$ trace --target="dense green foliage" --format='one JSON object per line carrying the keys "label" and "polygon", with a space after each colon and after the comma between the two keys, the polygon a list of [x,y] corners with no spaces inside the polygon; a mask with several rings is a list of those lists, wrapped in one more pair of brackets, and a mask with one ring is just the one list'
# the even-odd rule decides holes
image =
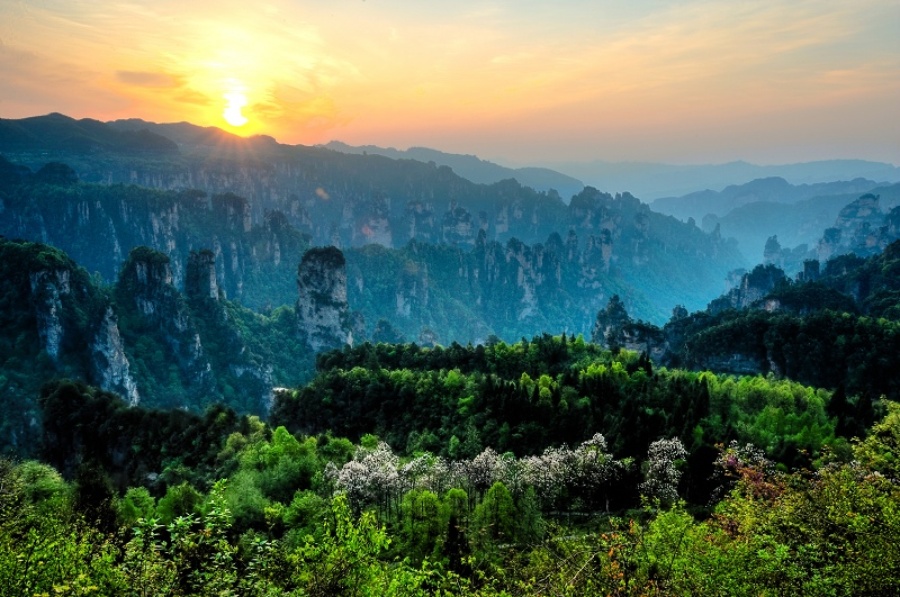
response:
{"label": "dense green foliage", "polygon": [[[900,444],[900,407],[893,402],[867,439],[848,447],[849,462],[827,457],[812,471],[781,472],[758,449],[734,442],[718,451],[715,463],[717,493],[710,515],[696,520],[666,487],[680,477],[679,443],[667,440],[651,445],[639,490],[646,497],[642,507],[610,516],[604,508],[581,510],[591,503],[584,491],[620,491],[628,479],[615,472],[637,467],[629,460],[613,460],[599,434],[574,451],[551,449],[539,456],[519,459],[487,450],[472,459],[448,463],[427,454],[402,459],[371,435],[362,438],[359,446],[328,436],[300,436],[219,410],[201,418],[183,413],[153,413],[126,407],[112,396],[65,381],[45,391],[45,419],[57,421],[45,439],[46,447],[82,461],[68,482],[46,464],[0,460],[0,595],[86,594],[119,595],[536,595],[848,595],[884,595],[893,590],[900,567],[900,488],[894,455]],[[136,463],[165,472],[145,489],[143,473],[110,485],[107,475],[121,467],[133,470]],[[728,392],[738,398],[742,383],[764,387],[765,380],[733,381]],[[118,451],[133,436],[133,450]],[[165,446],[169,461],[160,458],[159,446]]]}
{"label": "dense green foliage", "polygon": [[271,421],[294,432],[317,433],[328,431],[356,440],[371,432],[410,454],[424,450],[452,458],[475,456],[487,447],[522,455],[537,454],[549,446],[586,440],[599,431],[609,439],[614,454],[639,458],[658,437],[678,437],[698,460],[710,460],[715,443],[751,442],[764,448],[769,456],[792,466],[817,455],[824,445],[835,442],[835,422],[827,411],[830,394],[785,380],[760,377],[732,377],[653,368],[645,356],[625,351],[611,354],[578,338],[544,336],[510,345],[500,342],[489,345],[422,348],[415,345],[364,345],[318,356],[319,374],[305,387],[278,395]]}
{"label": "dense green foliage", "polygon": [[[110,288],[78,266],[60,250],[41,244],[0,239],[0,414],[0,451],[34,456],[41,431],[41,419],[36,402],[42,383],[61,378],[78,379],[114,390],[149,407],[178,407],[200,412],[213,403],[222,403],[241,412],[264,413],[268,408],[273,385],[296,385],[308,378],[312,365],[312,352],[297,338],[295,310],[286,306],[263,315],[226,300],[196,294],[185,296],[166,281],[171,263],[166,255],[141,246],[130,254],[117,285]],[[131,395],[125,377],[134,382]],[[138,269],[146,272],[140,283]]]}
{"label": "dense green foliage", "polygon": [[[881,254],[864,259],[849,254],[831,259],[819,271],[816,267],[808,280],[790,281],[774,267],[775,284],[758,300],[742,310],[712,307],[727,300],[717,300],[709,310],[674,319],[660,331],[670,342],[662,361],[672,366],[729,371],[745,369],[768,372],[804,383],[836,390],[841,398],[832,405],[831,415],[839,415],[848,433],[860,435],[874,422],[873,402],[884,396],[894,400],[900,398],[897,374],[900,363],[900,242],[894,242]],[[752,276],[769,272],[759,267],[745,279],[753,287]]]}
{"label": "dense green foliage", "polygon": [[213,406],[202,415],[176,409],[163,411],[129,407],[116,396],[77,382],[64,380],[48,384],[42,389],[39,401],[44,423],[43,459],[71,478],[80,464],[85,462],[102,468],[117,488],[146,484],[150,487],[175,485],[187,479],[204,487],[204,481],[215,477],[219,445],[224,437],[235,431],[249,432],[250,420],[220,406]]}
{"label": "dense green foliage", "polygon": [[[13,243],[0,239],[0,414],[0,451],[14,450],[26,454],[37,443],[40,431],[33,421],[38,416],[35,399],[42,383],[59,376],[78,376],[90,380],[88,360],[80,340],[92,336],[109,300],[106,292],[92,284],[86,272],[78,268],[62,251],[36,243]],[[39,328],[56,326],[69,331],[54,339],[39,335]],[[69,292],[58,292],[68,287]]]}

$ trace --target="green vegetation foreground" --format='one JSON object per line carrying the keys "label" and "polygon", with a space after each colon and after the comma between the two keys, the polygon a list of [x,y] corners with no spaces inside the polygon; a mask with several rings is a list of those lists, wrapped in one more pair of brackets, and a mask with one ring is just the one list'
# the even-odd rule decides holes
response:
{"label": "green vegetation foreground", "polygon": [[780,595],[884,595],[895,589],[900,569],[900,404],[878,402],[878,419],[864,440],[850,440],[836,433],[842,414],[830,414],[832,393],[769,377],[739,378],[653,369],[645,357],[625,351],[611,353],[577,339],[545,336],[511,345],[422,349],[413,345],[368,345],[322,355],[317,378],[303,389],[281,393],[271,425],[217,406],[202,416],[180,410],[154,411],[128,406],[115,396],[74,381],[46,384],[39,400],[44,427],[43,454],[47,463],[0,461],[0,595]]}
{"label": "green vegetation foreground", "polygon": [[[268,440],[261,425],[249,437],[230,437],[230,445],[247,441],[238,453],[239,471],[202,494],[184,484],[157,501],[142,487],[115,498],[100,477],[82,469],[74,483],[67,483],[51,467],[33,462],[0,461],[0,594],[8,595],[686,595],[886,595],[895,590],[900,568],[900,476],[895,456],[900,446],[900,406],[894,403],[866,440],[853,444],[853,463],[829,463],[812,472],[779,473],[758,451],[734,446],[722,452],[718,465],[734,485],[706,520],[696,521],[680,503],[649,502],[632,517],[601,517],[576,529],[545,521],[543,532],[526,542],[509,542],[529,516],[498,481],[472,510],[464,492],[452,489],[440,496],[420,489],[408,492],[390,522],[380,521],[372,509],[356,514],[346,493],[329,498],[299,490],[286,508],[276,501],[264,509],[264,530],[236,531],[234,512],[255,498],[243,477],[272,475],[302,455],[319,458],[315,439],[301,443],[279,429]],[[285,459],[285,450],[297,452]]]}

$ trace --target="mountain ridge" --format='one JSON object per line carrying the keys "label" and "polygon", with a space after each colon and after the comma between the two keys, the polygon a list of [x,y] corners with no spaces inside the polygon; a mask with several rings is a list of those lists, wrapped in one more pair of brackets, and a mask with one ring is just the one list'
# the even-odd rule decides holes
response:
{"label": "mountain ridge", "polygon": [[534,166],[514,168],[506,167],[480,158],[474,155],[452,154],[425,147],[411,147],[405,150],[378,147],[373,145],[353,146],[337,141],[332,141],[321,146],[344,153],[384,155],[393,159],[412,159],[424,162],[432,161],[440,165],[450,166],[457,174],[467,179],[480,184],[489,184],[512,178],[521,184],[542,191],[556,190],[562,198],[570,197],[583,189],[585,185],[579,180],[547,168]]}
{"label": "mountain ridge", "polygon": [[757,179],[778,176],[793,184],[811,184],[841,179],[850,180],[860,177],[889,182],[900,182],[900,167],[888,163],[854,159],[840,160],[825,160],[779,165],[758,165],[743,161],[738,161],[720,164],[690,165],[678,165],[648,162],[617,162],[595,161],[578,163],[547,161],[543,165],[577,178],[589,185],[612,190],[626,190],[642,198],[649,203],[661,197],[679,196],[711,189],[722,189],[730,185],[741,184]]}

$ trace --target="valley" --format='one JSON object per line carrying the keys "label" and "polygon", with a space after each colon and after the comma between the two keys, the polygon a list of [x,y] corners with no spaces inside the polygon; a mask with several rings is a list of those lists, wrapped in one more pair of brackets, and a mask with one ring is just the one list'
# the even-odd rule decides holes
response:
{"label": "valley", "polygon": [[[239,138],[217,129],[131,120],[104,122],[53,115],[0,123],[0,530],[0,585],[33,594],[86,582],[105,595],[139,584],[155,595],[238,594],[721,594],[773,594],[790,586],[807,595],[826,585],[835,594],[884,594],[896,579],[898,413],[900,356],[900,197],[896,183],[863,179],[794,184],[779,178],[758,179],[648,204],[626,191],[606,192],[549,169],[505,169],[477,158],[431,151],[283,145],[268,137]],[[20,567],[61,544],[57,568]]]}

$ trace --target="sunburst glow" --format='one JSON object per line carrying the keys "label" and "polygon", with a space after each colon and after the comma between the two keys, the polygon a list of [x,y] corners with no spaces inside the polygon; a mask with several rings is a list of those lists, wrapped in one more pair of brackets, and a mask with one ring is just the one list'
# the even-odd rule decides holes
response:
{"label": "sunburst glow", "polygon": [[900,100],[900,3],[895,0],[775,0],[739,4],[706,0],[608,0],[600,11],[588,0],[554,3],[464,0],[450,3],[359,2],[331,4],[306,0],[267,0],[259,4],[232,0],[159,0],[152,2],[0,1],[0,114],[4,119],[53,112],[105,120],[136,117],[161,122],[186,121],[223,128],[237,135],[267,134],[284,143],[316,144],[338,139],[352,145],[423,146],[528,164],[589,159],[690,162],[746,160],[764,163],[853,157],[900,163],[900,121],[895,116]]}
{"label": "sunburst glow", "polygon": [[242,113],[242,108],[248,104],[245,93],[235,90],[224,94],[226,105],[223,112],[223,118],[228,124],[234,127],[240,127],[244,125],[248,122],[248,118]]}

